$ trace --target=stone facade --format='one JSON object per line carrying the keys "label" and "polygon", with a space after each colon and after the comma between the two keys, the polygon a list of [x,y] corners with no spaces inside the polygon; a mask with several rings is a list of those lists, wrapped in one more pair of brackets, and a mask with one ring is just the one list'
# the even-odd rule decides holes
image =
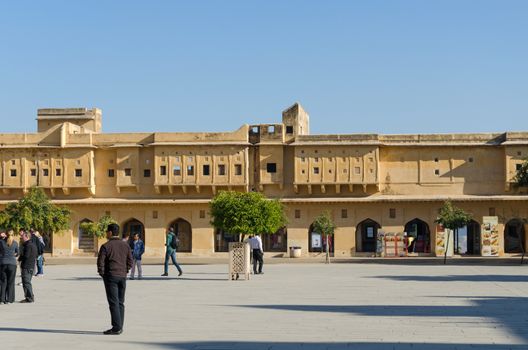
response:
{"label": "stone facade", "polygon": [[[483,216],[498,216],[501,256],[521,250],[519,239],[525,243],[528,213],[528,197],[511,185],[517,168],[528,155],[528,133],[515,132],[482,134],[404,135],[352,134],[310,135],[308,115],[298,103],[282,112],[282,123],[245,125],[233,132],[207,133],[102,133],[102,110],[81,108],[38,110],[38,133],[0,134],[1,206],[18,198],[32,186],[43,187],[55,203],[67,205],[73,210],[72,230],[54,235],[50,249],[55,256],[93,254],[99,243],[79,232],[79,223],[109,214],[119,222],[123,230],[141,233],[145,239],[147,256],[160,256],[164,249],[164,232],[172,224],[182,233],[182,254],[200,256],[223,255],[230,237],[214,230],[209,223],[208,202],[219,190],[259,191],[282,200],[287,208],[288,226],[277,235],[265,238],[266,249],[277,255],[286,254],[289,246],[302,246],[303,255],[316,255],[309,229],[314,218],[324,210],[331,210],[338,227],[331,247],[337,257],[372,255],[372,237],[379,229],[388,232],[414,232],[423,238],[413,251],[418,255],[434,255],[435,221],[440,205],[448,198],[473,215],[475,221],[467,236],[476,235],[467,246],[479,240]],[[472,254],[480,255],[479,248],[469,249]]]}

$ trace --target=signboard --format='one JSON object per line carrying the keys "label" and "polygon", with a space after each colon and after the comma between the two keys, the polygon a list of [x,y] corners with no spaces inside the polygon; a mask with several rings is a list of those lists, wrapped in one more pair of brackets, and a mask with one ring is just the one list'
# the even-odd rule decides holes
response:
{"label": "signboard", "polygon": [[446,229],[441,225],[437,223],[436,228],[436,233],[435,250],[436,256],[444,256],[447,249],[447,256],[453,256],[454,250],[454,246],[452,230]]}
{"label": "signboard", "polygon": [[311,248],[317,248],[322,249],[322,243],[321,234],[314,232],[312,232],[311,235]]}
{"label": "signboard", "polygon": [[482,256],[498,256],[499,252],[499,244],[498,221],[498,216],[483,216],[482,235]]}

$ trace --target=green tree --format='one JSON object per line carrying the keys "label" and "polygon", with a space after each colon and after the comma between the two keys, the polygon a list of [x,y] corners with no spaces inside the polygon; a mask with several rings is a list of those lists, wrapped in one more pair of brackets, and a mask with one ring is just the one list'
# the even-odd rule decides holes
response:
{"label": "green tree", "polygon": [[31,228],[50,235],[70,228],[70,218],[71,212],[68,208],[54,205],[49,199],[41,188],[32,187],[21,199],[16,202],[8,203],[5,209],[0,212],[0,226],[15,230],[17,233],[20,229],[27,230]]}
{"label": "green tree", "polygon": [[96,222],[84,222],[80,224],[80,229],[92,236],[99,238],[103,238],[106,236],[107,228],[109,224],[117,224],[117,221],[110,216],[104,215]]}
{"label": "green tree", "polygon": [[513,180],[514,180],[515,185],[519,187],[523,187],[528,186],[528,159],[526,159],[521,165],[521,166],[517,171],[515,176]]}
{"label": "green tree", "polygon": [[[471,219],[471,215],[467,213],[463,210],[453,205],[450,201],[446,201],[441,208],[437,219],[435,222],[441,225],[445,228],[454,231],[452,232],[456,235],[459,229],[465,226],[469,223]],[[444,259],[444,264],[446,264],[447,253],[449,242],[449,236],[448,234],[447,241],[445,248]]]}
{"label": "green tree", "polygon": [[212,200],[210,204],[211,215],[212,217],[211,223],[215,228],[232,234],[239,235],[239,240],[243,241],[245,235],[260,234],[273,234],[286,224],[283,205],[276,199],[267,199],[263,194],[255,192],[250,192],[246,193],[231,191],[220,191]]}
{"label": "green tree", "polygon": [[318,216],[317,216],[313,223],[313,228],[314,232],[321,234],[326,243],[326,263],[330,263],[329,250],[329,243],[328,245],[329,236],[333,236],[336,226],[329,211],[325,211]]}

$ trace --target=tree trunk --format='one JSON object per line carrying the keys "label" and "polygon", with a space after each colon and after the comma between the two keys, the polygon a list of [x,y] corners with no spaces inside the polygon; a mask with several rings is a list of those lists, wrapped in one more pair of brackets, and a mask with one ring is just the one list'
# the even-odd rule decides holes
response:
{"label": "tree trunk", "polygon": [[447,254],[449,242],[449,238],[450,236],[449,234],[449,230],[448,232],[446,228],[447,236],[447,240],[445,248],[444,259],[444,265],[446,265]]}
{"label": "tree trunk", "polygon": [[329,264],[330,263],[329,250],[328,233],[326,236],[326,242],[325,240],[326,244],[326,264]]}

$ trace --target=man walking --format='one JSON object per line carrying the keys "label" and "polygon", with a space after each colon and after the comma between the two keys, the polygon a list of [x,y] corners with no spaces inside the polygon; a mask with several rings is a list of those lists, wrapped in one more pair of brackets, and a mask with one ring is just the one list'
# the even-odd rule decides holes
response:
{"label": "man walking", "polygon": [[[262,270],[263,266],[263,254],[262,241],[259,234],[257,234],[249,240],[250,248],[252,249],[253,257],[253,270],[254,274],[263,274]],[[257,270],[257,262],[258,264],[258,273]]]}
{"label": "man walking", "polygon": [[176,259],[176,252],[179,245],[179,239],[174,232],[174,228],[170,226],[166,239],[166,252],[164,266],[164,273],[160,276],[168,276],[168,269],[169,257],[179,272],[178,276],[181,276],[183,272]]}
{"label": "man walking", "polygon": [[20,231],[23,232],[21,235],[23,242],[23,248],[19,257],[19,261],[21,266],[21,272],[22,284],[24,292],[25,299],[22,300],[21,303],[34,303],[34,296],[31,282],[33,275],[37,257],[38,255],[37,247],[31,240],[31,233]]}
{"label": "man walking", "polygon": [[122,333],[124,323],[126,279],[128,272],[132,266],[132,256],[130,247],[128,243],[122,241],[119,237],[119,227],[115,224],[109,224],[107,230],[107,234],[108,242],[102,245],[98,255],[97,264],[99,274],[103,279],[104,283],[111,316],[112,328],[104,332],[105,335],[118,335]]}

